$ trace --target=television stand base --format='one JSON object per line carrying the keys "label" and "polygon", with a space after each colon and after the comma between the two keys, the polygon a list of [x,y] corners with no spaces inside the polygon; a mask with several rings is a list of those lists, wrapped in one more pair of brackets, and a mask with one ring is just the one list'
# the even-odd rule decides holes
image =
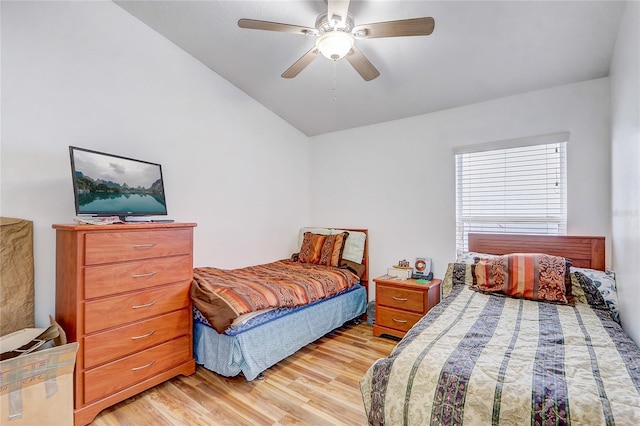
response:
{"label": "television stand base", "polygon": [[150,217],[142,216],[124,216],[120,219],[124,222],[150,222],[152,221]]}

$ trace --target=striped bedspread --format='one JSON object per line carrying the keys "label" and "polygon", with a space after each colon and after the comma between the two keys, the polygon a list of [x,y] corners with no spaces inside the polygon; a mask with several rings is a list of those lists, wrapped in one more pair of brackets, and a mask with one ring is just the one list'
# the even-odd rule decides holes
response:
{"label": "striped bedspread", "polygon": [[369,423],[395,425],[482,425],[501,424],[506,425],[541,424],[560,425],[640,425],[640,350],[609,316],[585,303],[577,303],[575,307],[478,293],[463,285],[455,285],[450,295],[418,322],[398,345],[389,357],[378,361],[367,371],[360,384]]}
{"label": "striped bedspread", "polygon": [[272,263],[231,270],[227,270],[209,267],[194,269],[194,276],[191,287],[191,299],[198,310],[203,314],[218,333],[223,333],[238,316],[251,312],[272,308],[301,306],[339,294],[356,284],[359,280],[357,276],[348,270],[335,267],[281,260]]}

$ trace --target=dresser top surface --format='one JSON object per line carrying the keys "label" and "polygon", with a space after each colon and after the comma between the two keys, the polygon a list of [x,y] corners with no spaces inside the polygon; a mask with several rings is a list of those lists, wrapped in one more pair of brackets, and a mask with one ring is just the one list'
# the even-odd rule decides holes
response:
{"label": "dresser top surface", "polygon": [[75,224],[53,224],[52,228],[59,230],[70,231],[100,231],[123,230],[133,230],[146,229],[150,230],[174,228],[196,227],[197,223],[186,223],[174,222],[166,223],[158,222],[154,223],[144,222],[132,222],[128,223],[113,224],[103,225]]}
{"label": "dresser top surface", "polygon": [[403,280],[386,275],[373,279],[378,284],[382,284],[391,285],[399,287],[404,287],[420,289],[428,289],[434,286],[441,284],[442,280],[440,279],[433,279],[427,282],[421,283],[417,282],[417,280],[412,278]]}

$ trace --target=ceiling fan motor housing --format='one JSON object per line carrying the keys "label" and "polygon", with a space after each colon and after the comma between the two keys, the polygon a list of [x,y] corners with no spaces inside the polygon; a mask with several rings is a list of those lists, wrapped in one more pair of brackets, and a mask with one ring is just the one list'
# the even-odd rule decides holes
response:
{"label": "ceiling fan motor housing", "polygon": [[315,28],[319,31],[320,35],[328,32],[335,31],[342,31],[348,33],[353,29],[354,23],[353,17],[351,13],[347,13],[347,17],[341,20],[331,19],[330,21],[327,12],[325,12],[321,14],[316,18]]}

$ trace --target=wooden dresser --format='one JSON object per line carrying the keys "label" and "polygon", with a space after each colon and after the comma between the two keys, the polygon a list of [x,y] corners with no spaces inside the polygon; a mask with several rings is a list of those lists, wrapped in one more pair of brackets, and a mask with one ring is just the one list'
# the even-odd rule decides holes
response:
{"label": "wooden dresser", "polygon": [[193,356],[192,314],[189,294],[193,265],[193,223],[137,223],[110,225],[52,225],[56,232],[56,319],[66,332],[68,340],[79,342],[74,379],[74,416],[76,425],[87,425],[103,409],[156,385],[179,374],[188,375],[196,371]]}
{"label": "wooden dresser", "polygon": [[373,279],[376,285],[375,322],[373,329],[374,336],[385,334],[402,338],[411,327],[433,307],[440,302],[440,293],[441,279],[434,279],[427,283],[419,283],[414,279],[401,280],[386,276]]}

